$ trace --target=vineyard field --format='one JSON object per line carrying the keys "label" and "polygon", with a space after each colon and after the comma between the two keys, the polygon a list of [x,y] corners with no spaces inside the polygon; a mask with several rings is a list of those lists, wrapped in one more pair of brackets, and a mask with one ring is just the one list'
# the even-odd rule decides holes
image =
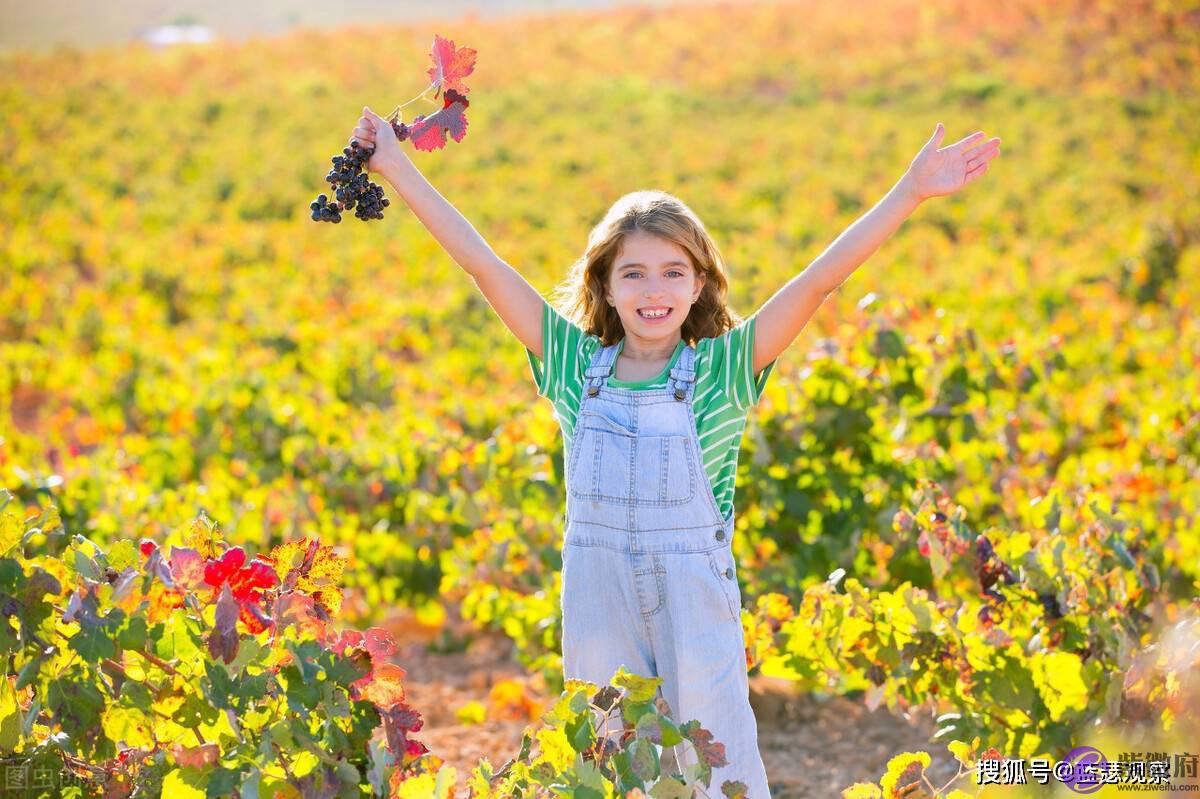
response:
{"label": "vineyard field", "polygon": [[[383,220],[314,224],[308,208],[364,105],[388,110],[423,89],[435,34],[476,50],[466,137],[411,160],[502,257],[549,299],[608,207],[624,193],[652,187],[676,194],[702,218],[728,263],[730,307],[747,318],[887,192],[940,121],[950,143],[980,129],[1005,141],[986,178],[951,196],[929,199],[827,300],[780,359],[747,423],[736,474],[736,555],[747,666],[763,716],[801,718],[804,734],[773,735],[767,763],[776,797],[1047,796],[1048,786],[979,786],[973,776],[991,761],[1060,760],[1089,745],[1107,755],[1168,753],[1173,783],[1193,783],[1200,728],[1200,118],[1200,3],[1184,2],[868,0],[855,4],[716,3],[356,26],[154,51],[134,46],[0,54],[0,461],[0,761],[80,781],[78,796],[684,797],[668,770],[672,748],[713,754],[704,732],[663,715],[645,675],[619,674],[607,688],[563,679],[561,599],[565,477],[562,436],[551,405],[539,397],[525,352],[472,282],[391,188]],[[783,769],[862,736],[872,745],[837,768],[838,785]],[[635,732],[615,755],[599,743],[588,709],[620,705]],[[420,688],[405,697],[405,653],[419,663]],[[895,726],[862,731],[886,713]]]}

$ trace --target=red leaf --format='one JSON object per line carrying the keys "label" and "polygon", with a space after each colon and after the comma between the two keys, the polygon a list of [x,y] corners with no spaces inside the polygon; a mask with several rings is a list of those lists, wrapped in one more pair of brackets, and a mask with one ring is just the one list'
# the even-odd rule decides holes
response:
{"label": "red leaf", "polygon": [[279,583],[279,579],[271,565],[258,559],[250,563],[248,567],[239,570],[229,576],[229,583],[235,599],[240,602],[256,602],[260,597],[262,593],[255,589],[273,587]]}
{"label": "red leaf", "polygon": [[711,768],[720,768],[728,765],[724,743],[714,742],[712,733],[700,726],[699,720],[692,720],[682,725],[679,730],[684,737],[691,741],[701,759],[702,771],[702,778],[707,782],[711,774]]}
{"label": "red leaf", "polygon": [[239,644],[239,638],[236,625],[239,615],[239,605],[234,599],[228,585],[224,585],[216,607],[214,631],[210,634],[207,644],[210,654],[216,659],[221,659],[227,664],[232,662],[236,656]]}
{"label": "red leaf", "polygon": [[280,629],[292,625],[296,627],[302,636],[324,642],[327,627],[318,617],[314,600],[311,596],[293,592],[289,592],[282,595],[276,602],[272,611],[275,622]]}
{"label": "red leaf", "polygon": [[327,645],[327,649],[335,654],[344,655],[347,649],[361,646],[364,639],[363,632],[355,630],[343,630],[332,642]]}
{"label": "red leaf", "polygon": [[461,80],[472,73],[475,65],[476,50],[464,47],[456,49],[453,41],[435,35],[431,56],[435,65],[427,71],[439,94],[444,89],[453,89],[465,95],[469,90]]}
{"label": "red leaf", "polygon": [[367,630],[363,641],[363,645],[371,655],[373,662],[381,663],[386,662],[387,658],[396,651],[396,645],[394,640],[386,630],[376,627],[372,627]]}
{"label": "red leaf", "polygon": [[172,546],[169,560],[170,574],[174,586],[184,591],[194,590],[207,582],[207,568],[203,558],[196,549]]}
{"label": "red leaf", "polygon": [[256,635],[267,629],[274,622],[271,618],[265,614],[261,608],[256,604],[252,603],[239,604],[240,613],[239,618],[251,634]]}
{"label": "red leaf", "polygon": [[219,559],[210,562],[205,566],[204,579],[205,583],[215,588],[220,588],[241,567],[245,560],[245,552],[240,546],[228,549]]}
{"label": "red leaf", "polygon": [[462,102],[452,101],[441,109],[428,117],[418,116],[410,127],[410,138],[413,144],[418,150],[431,151],[444,147],[446,142],[445,132],[449,132],[455,141],[461,141],[466,132],[467,122],[464,112],[466,107]]}

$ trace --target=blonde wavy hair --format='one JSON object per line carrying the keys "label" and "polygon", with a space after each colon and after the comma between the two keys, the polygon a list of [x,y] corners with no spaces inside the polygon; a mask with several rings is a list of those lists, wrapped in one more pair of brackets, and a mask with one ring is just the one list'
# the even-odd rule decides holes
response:
{"label": "blonde wavy hair", "polygon": [[555,288],[553,302],[562,314],[589,334],[598,336],[606,346],[624,338],[625,332],[616,309],[606,302],[608,280],[613,264],[625,238],[636,230],[652,234],[673,242],[687,252],[695,274],[704,276],[704,284],[681,329],[681,339],[694,346],[699,338],[717,337],[739,324],[743,319],[727,305],[728,282],[723,258],[698,216],[683,202],[669,193],[655,190],[645,190],[626,194],[614,203],[601,221],[590,232],[585,253],[572,266],[566,279]]}

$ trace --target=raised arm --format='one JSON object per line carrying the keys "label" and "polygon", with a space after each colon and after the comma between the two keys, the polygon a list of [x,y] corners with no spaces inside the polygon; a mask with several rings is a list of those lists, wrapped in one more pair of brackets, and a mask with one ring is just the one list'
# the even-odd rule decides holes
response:
{"label": "raised arm", "polygon": [[842,233],[822,254],[767,301],[756,314],[753,368],[755,375],[779,356],[789,346],[830,293],[837,289],[900,225],[924,200],[953,193],[985,174],[990,160],[999,154],[999,137],[978,143],[986,134],[977,132],[943,149],[937,149],[944,135],[944,127],[938,123],[931,138],[918,153],[905,173],[880,201]]}
{"label": "raised arm", "polygon": [[540,359],[543,355],[542,328],[543,299],[535,289],[514,269],[497,255],[463,215],[434,188],[401,149],[390,124],[368,109],[364,109],[364,115],[355,129],[353,138],[375,150],[368,165],[369,170],[380,172],[455,262],[471,276],[491,306],[514,335]]}

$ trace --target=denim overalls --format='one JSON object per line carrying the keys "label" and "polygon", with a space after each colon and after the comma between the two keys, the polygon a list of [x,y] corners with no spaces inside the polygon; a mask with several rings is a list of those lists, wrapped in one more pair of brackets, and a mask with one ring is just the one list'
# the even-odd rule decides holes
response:
{"label": "denim overalls", "polygon": [[[564,676],[607,686],[618,666],[640,675],[663,677],[660,689],[677,724],[696,718],[725,748],[728,766],[714,770],[708,795],[720,798],[723,780],[740,780],[748,786],[748,799],[770,799],[765,769],[758,749],[756,720],[748,699],[748,680],[740,613],[741,599],[731,547],[733,516],[722,518],[703,465],[692,405],[695,350],[689,345],[682,350],[665,389],[632,390],[607,386],[617,351],[616,344],[598,350],[589,365],[566,470],[566,524],[563,548],[562,596]],[[694,762],[689,744],[675,747],[685,763]],[[609,735],[621,729],[620,718],[609,720]]]}

